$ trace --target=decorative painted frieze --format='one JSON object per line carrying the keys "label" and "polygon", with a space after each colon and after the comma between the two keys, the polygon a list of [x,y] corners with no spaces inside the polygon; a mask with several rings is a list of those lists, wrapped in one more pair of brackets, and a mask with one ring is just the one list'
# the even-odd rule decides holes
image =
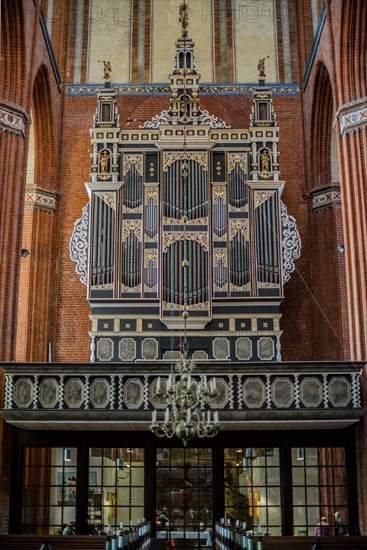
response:
{"label": "decorative painted frieze", "polygon": [[[359,375],[349,364],[335,366],[331,365],[317,365],[313,370],[308,363],[297,365],[297,373],[291,371],[291,365],[284,365],[281,372],[275,373],[268,368],[260,374],[228,366],[227,375],[215,376],[218,395],[211,402],[211,407],[221,410],[235,410],[237,415],[242,411],[252,411],[264,414],[264,403],[272,413],[278,410],[284,414],[287,410],[299,420],[300,412],[339,410],[348,418],[357,420],[355,413],[358,409],[362,414]],[[95,409],[108,411],[125,410],[149,410],[166,407],[154,400],[154,388],[158,375],[144,373],[144,379],[140,377],[139,367],[134,363],[134,372],[122,371],[115,364],[113,371],[93,374],[83,366],[79,366],[78,373],[69,373],[65,384],[63,374],[55,369],[47,369],[35,366],[31,375],[18,364],[16,374],[10,366],[4,366],[5,374],[5,396],[4,411],[27,411],[27,415],[39,416],[39,410],[55,409],[57,403],[60,415],[65,411],[91,410]],[[133,362],[136,355],[136,341],[130,337],[119,340],[119,354],[124,362]],[[111,338],[100,338],[96,345],[98,357],[108,363],[114,357]],[[220,356],[220,360],[225,361],[229,354],[229,343],[226,338],[218,337],[213,341],[214,355]],[[274,342],[267,337],[261,337],[258,341],[259,352],[267,357],[274,353]],[[248,348],[249,340],[241,337],[236,348],[241,357],[251,352]],[[145,349],[150,358],[158,352],[155,339],[145,339]],[[198,381],[203,377],[198,368],[197,374],[192,377]],[[162,375],[161,384],[166,385],[168,376]],[[236,390],[232,388],[233,376],[237,379]],[[205,374],[210,370],[210,365],[206,365],[204,370]]]}
{"label": "decorative painted frieze", "polygon": [[[113,91],[120,95],[171,95],[171,85],[166,85],[138,84],[139,85],[123,84],[116,85],[112,84]],[[199,91],[204,94],[211,95],[216,95],[220,93],[224,93],[230,95],[252,95],[259,86],[254,84],[199,84]],[[79,96],[95,95],[105,89],[99,84],[67,84],[67,95],[81,95]],[[289,96],[298,96],[301,92],[301,88],[299,84],[270,84],[266,86],[271,90],[272,95]]]}
{"label": "decorative painted frieze", "polygon": [[367,97],[351,103],[346,104],[340,107],[336,115],[336,119],[339,120],[340,126],[340,134],[343,136],[366,127],[367,125]]}
{"label": "decorative painted frieze", "polygon": [[25,208],[28,209],[35,208],[43,210],[45,209],[47,210],[56,211],[57,205],[57,199],[56,195],[46,191],[36,188],[27,188],[25,195]]}
{"label": "decorative painted frieze", "polygon": [[0,101],[0,131],[7,131],[16,135],[20,136],[24,138],[25,136],[25,126],[31,122],[30,118],[26,111],[20,107],[4,101]]}
{"label": "decorative painted frieze", "polygon": [[339,189],[331,188],[320,190],[312,193],[312,211],[322,210],[326,208],[340,208],[341,202],[341,194]]}

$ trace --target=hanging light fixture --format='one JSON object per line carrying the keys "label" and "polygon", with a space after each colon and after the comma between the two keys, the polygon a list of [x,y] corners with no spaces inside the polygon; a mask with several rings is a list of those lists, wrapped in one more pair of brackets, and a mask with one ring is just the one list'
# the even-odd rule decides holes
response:
{"label": "hanging light fixture", "polygon": [[205,375],[198,381],[191,376],[196,364],[185,357],[175,365],[178,374],[169,375],[165,390],[161,389],[163,384],[160,377],[158,377],[155,397],[162,406],[166,405],[164,421],[158,423],[156,409],[152,414],[152,424],[149,429],[159,437],[166,437],[171,438],[175,435],[183,441],[184,446],[195,436],[200,438],[216,436],[220,428],[217,411],[205,410],[200,410],[200,404],[208,404],[217,394],[215,378],[211,379],[208,385]]}
{"label": "hanging light fixture", "polygon": [[[218,420],[218,412],[204,407],[217,395],[216,380],[214,376],[208,385],[206,376],[201,376],[200,381],[192,377],[192,373],[196,367],[194,361],[188,357],[187,320],[189,316],[188,305],[188,273],[189,265],[188,250],[187,225],[189,221],[187,200],[188,194],[188,181],[190,174],[187,151],[186,125],[191,122],[189,105],[192,100],[187,94],[186,81],[187,68],[185,64],[181,71],[183,78],[183,96],[185,103],[184,115],[178,121],[184,126],[183,139],[183,158],[181,166],[181,178],[183,189],[183,210],[181,220],[183,227],[183,258],[181,264],[183,272],[183,294],[182,314],[184,334],[182,349],[182,359],[176,363],[175,368],[177,374],[170,374],[164,388],[159,376],[156,387],[155,398],[161,406],[166,406],[163,422],[157,422],[157,410],[153,411],[150,430],[159,437],[170,437],[176,436],[183,441],[184,447],[195,436],[200,438],[216,436],[220,428]],[[185,43],[187,35],[188,14],[185,0],[180,8],[180,20],[182,27],[182,36],[184,44],[184,59],[186,59],[185,50]]]}

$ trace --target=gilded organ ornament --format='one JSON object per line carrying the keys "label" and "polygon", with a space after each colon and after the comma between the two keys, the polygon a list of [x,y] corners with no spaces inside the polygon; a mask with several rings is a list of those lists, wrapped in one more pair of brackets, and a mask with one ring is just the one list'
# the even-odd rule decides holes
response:
{"label": "gilded organ ornament", "polygon": [[173,90],[172,95],[172,97],[170,101],[171,103],[173,113],[177,111],[177,90]]}
{"label": "gilded organ ornament", "polygon": [[227,267],[227,253],[226,249],[220,248],[218,248],[214,250],[214,266],[217,267],[218,267],[219,262],[222,262],[223,266],[226,267]]}
{"label": "gilded organ ornament", "polygon": [[184,160],[192,160],[196,162],[201,165],[204,171],[207,171],[208,167],[208,161],[207,152],[189,152],[178,151],[174,152],[164,152],[163,159],[163,171],[167,172],[170,165],[172,165],[175,161]]}
{"label": "gilded organ ornament", "polygon": [[273,192],[260,191],[255,193],[255,208],[257,208],[272,196]]}
{"label": "gilded organ ornament", "polygon": [[196,241],[203,248],[205,252],[208,252],[208,236],[206,232],[186,232],[186,234],[182,233],[174,232],[165,232],[163,240],[163,253],[167,253],[168,249],[174,242],[186,239],[189,240]]}
{"label": "gilded organ ornament", "polygon": [[124,176],[130,171],[133,166],[141,178],[143,175],[143,155],[135,154],[124,154],[123,169],[123,174]]}
{"label": "gilded organ ornament", "polygon": [[130,220],[128,221],[124,221],[123,226],[123,231],[122,240],[124,243],[131,233],[133,233],[139,242],[142,242],[142,221],[140,220]]}
{"label": "gilded organ ornament", "polygon": [[178,304],[176,303],[163,301],[163,310],[180,311],[184,310],[191,311],[189,310],[202,311],[207,311],[209,307],[209,303],[207,301],[194,304],[190,305],[190,304],[183,305],[185,304]]}
{"label": "gilded organ ornament", "polygon": [[221,200],[224,205],[225,205],[227,201],[226,200],[226,190],[224,186],[215,186],[213,195],[213,202],[214,204],[218,204],[218,200],[222,199]]}
{"label": "gilded organ ornament", "polygon": [[234,169],[237,164],[242,171],[242,172],[246,174],[247,172],[247,156],[246,154],[234,153],[228,153],[228,171],[229,175]]}
{"label": "gilded organ ornament", "polygon": [[264,172],[269,172],[270,170],[270,154],[268,149],[263,149],[260,151],[261,171]]}
{"label": "gilded organ ornament", "polygon": [[108,193],[96,193],[96,197],[97,196],[111,208],[114,210],[116,210],[116,198],[115,193],[110,192]]}
{"label": "gilded organ ornament", "polygon": [[148,187],[146,188],[145,197],[145,206],[146,206],[152,201],[155,207],[156,206],[158,205],[158,192],[156,188],[154,187]]}
{"label": "gilded organ ornament", "polygon": [[110,170],[109,171],[110,161],[110,155],[108,151],[109,150],[103,149],[99,154],[99,161],[100,173],[102,176],[106,176]]}
{"label": "gilded organ ornament", "polygon": [[191,225],[207,225],[208,221],[208,217],[195,218],[188,220],[185,219],[187,218],[177,218],[163,217],[163,224],[168,225],[184,225],[184,224],[188,226]]}
{"label": "gilded organ ornament", "polygon": [[149,250],[145,252],[144,265],[146,269],[151,261],[154,268],[157,268],[157,261],[158,263],[157,254],[157,250]]}
{"label": "gilded organ ornament", "polygon": [[198,107],[198,97],[197,90],[193,90],[192,92],[193,102],[193,110],[196,111],[197,111]]}
{"label": "gilded organ ornament", "polygon": [[230,240],[234,240],[233,239],[238,232],[240,232],[247,241],[249,240],[248,229],[248,219],[231,219],[230,222]]}

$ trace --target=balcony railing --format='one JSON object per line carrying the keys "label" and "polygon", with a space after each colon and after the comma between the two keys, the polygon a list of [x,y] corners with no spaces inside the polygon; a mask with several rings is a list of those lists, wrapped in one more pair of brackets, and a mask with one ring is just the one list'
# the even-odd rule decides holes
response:
{"label": "balcony railing", "polygon": [[[322,427],[344,427],[358,420],[363,414],[360,389],[360,369],[365,365],[353,363],[264,363],[236,365],[198,364],[192,377],[198,381],[205,375],[209,384],[212,377],[216,379],[217,395],[209,404],[210,408],[219,412],[219,422],[228,429],[240,429],[242,424],[248,428],[259,427],[259,423],[264,422],[282,427],[309,423],[312,428],[317,423]],[[57,422],[61,420],[75,423],[100,420],[116,422],[128,428],[129,423],[136,429],[145,429],[150,423],[152,410],[156,409],[163,417],[165,406],[155,398],[155,391],[158,377],[161,376],[161,389],[164,387],[173,368],[170,364],[156,362],[152,364],[13,364],[1,364],[5,379],[1,413],[7,421],[21,425],[31,422]]]}

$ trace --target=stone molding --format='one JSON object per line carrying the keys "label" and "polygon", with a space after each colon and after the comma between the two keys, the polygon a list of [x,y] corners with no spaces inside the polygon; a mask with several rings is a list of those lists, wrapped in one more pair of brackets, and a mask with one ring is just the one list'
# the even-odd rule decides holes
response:
{"label": "stone molding", "polygon": [[46,209],[54,212],[57,208],[58,193],[46,190],[36,187],[29,187],[27,186],[25,194],[25,208],[28,209],[33,208],[42,210]]}
{"label": "stone molding", "polygon": [[13,134],[25,138],[25,126],[31,122],[31,119],[27,112],[20,106],[2,100],[0,103],[0,131],[7,131]]}
{"label": "stone molding", "polygon": [[360,130],[366,128],[367,124],[367,97],[365,97],[350,103],[340,106],[336,114],[335,120],[338,120],[340,125],[340,134],[343,136]]}
{"label": "stone molding", "polygon": [[316,190],[311,193],[312,205],[312,211],[319,211],[323,210],[327,208],[340,208],[342,203],[341,198],[341,193],[339,187],[327,187],[327,188]]}
{"label": "stone molding", "polygon": [[[216,95],[220,94],[229,95],[252,95],[259,85],[255,84],[204,84],[199,85],[199,92],[204,95]],[[171,95],[171,87],[169,84],[165,85],[145,84],[134,85],[130,84],[112,84],[113,91],[120,95]],[[103,84],[70,84],[66,85],[67,95],[78,95],[82,96],[89,95],[95,95],[103,90]],[[298,84],[267,84],[267,88],[271,89],[272,95],[287,96],[298,96],[301,92],[301,86]]]}

